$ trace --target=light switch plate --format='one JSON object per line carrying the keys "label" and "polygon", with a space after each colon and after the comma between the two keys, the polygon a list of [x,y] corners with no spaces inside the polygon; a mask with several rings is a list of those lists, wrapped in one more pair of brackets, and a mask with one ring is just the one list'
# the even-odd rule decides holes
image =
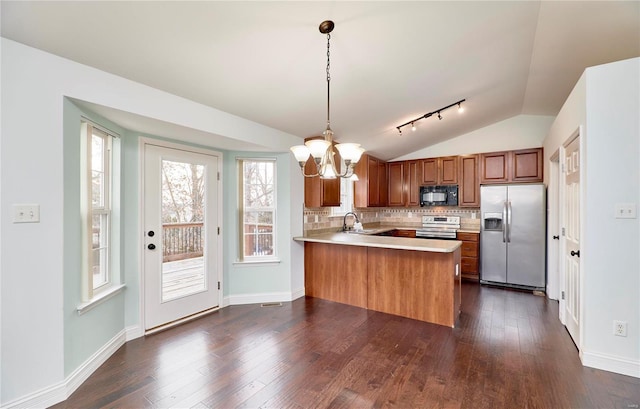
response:
{"label": "light switch plate", "polygon": [[615,218],[630,219],[635,219],[637,216],[637,207],[635,203],[616,203],[615,206]]}
{"label": "light switch plate", "polygon": [[40,219],[39,205],[35,204],[13,204],[13,223],[39,223]]}

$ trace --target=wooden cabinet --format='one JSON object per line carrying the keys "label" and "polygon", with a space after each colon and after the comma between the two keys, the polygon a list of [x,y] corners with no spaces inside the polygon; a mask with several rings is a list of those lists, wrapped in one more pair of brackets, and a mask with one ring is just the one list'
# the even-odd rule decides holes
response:
{"label": "wooden cabinet", "polygon": [[419,161],[415,160],[411,160],[409,161],[405,161],[406,173],[405,182],[404,180],[406,199],[406,206],[419,206],[419,186],[420,188],[419,179]]}
{"label": "wooden cabinet", "polygon": [[420,171],[418,159],[400,162],[392,162],[388,163],[389,192],[388,197],[388,206],[419,206],[419,185]]}
{"label": "wooden cabinet", "polygon": [[462,278],[479,281],[479,233],[457,232],[457,239],[462,241],[461,252],[461,268]]}
{"label": "wooden cabinet", "polygon": [[388,205],[388,176],[387,163],[380,160],[378,163],[379,200],[379,206],[384,207]]}
{"label": "wooden cabinet", "polygon": [[536,148],[534,149],[530,149],[514,151],[512,153],[512,166],[511,181],[516,182],[543,182],[543,148]]}
{"label": "wooden cabinet", "polygon": [[356,166],[355,171],[359,180],[354,183],[354,203],[355,207],[371,207],[386,206],[387,202],[387,184],[386,163],[380,159],[364,154]]}
{"label": "wooden cabinet", "polygon": [[478,169],[479,155],[467,155],[459,157],[459,190],[458,194],[459,202],[459,207],[480,207],[480,185],[478,173]]}
{"label": "wooden cabinet", "polygon": [[[323,179],[318,176],[313,177],[305,177],[304,184],[304,206],[310,208],[319,207],[340,206],[340,178],[330,179]],[[306,163],[304,171],[308,175],[317,173],[317,168],[311,155]],[[341,158],[334,146],[334,160],[338,171],[340,171]],[[305,139],[305,141],[312,139],[323,139],[322,135]]]}
{"label": "wooden cabinet", "polygon": [[421,179],[420,181],[422,185],[453,185],[458,184],[458,157],[455,156],[447,157],[431,158],[421,160]]}
{"label": "wooden cabinet", "polygon": [[495,183],[505,183],[509,181],[509,165],[510,157],[509,152],[505,151],[506,152],[500,152],[484,153],[480,154],[480,171],[481,169],[480,181],[482,184]]}
{"label": "wooden cabinet", "polygon": [[480,154],[480,184],[490,184],[516,182],[542,182],[543,178],[543,165],[542,160],[543,152],[542,148],[535,148],[522,150],[486,153]]}
{"label": "wooden cabinet", "polygon": [[388,206],[405,206],[404,181],[405,177],[404,162],[390,162],[388,165]]}
{"label": "wooden cabinet", "polygon": [[[305,177],[304,184],[305,207],[312,208],[317,207],[336,206],[340,206],[340,178],[330,179],[323,179],[318,176],[314,177]],[[307,161],[305,168],[305,174],[313,174],[317,172],[317,169],[314,161],[311,159]]]}
{"label": "wooden cabinet", "polygon": [[415,238],[416,236],[416,232],[417,231],[413,230],[395,229],[397,230],[393,230],[392,235],[394,237],[400,237]]}

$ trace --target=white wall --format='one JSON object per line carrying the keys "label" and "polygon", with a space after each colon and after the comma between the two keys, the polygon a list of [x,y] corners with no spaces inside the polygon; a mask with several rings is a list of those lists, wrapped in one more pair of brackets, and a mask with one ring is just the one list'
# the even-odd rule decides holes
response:
{"label": "white wall", "polygon": [[555,117],[530,115],[519,115],[508,119],[431,146],[392,160],[403,160],[478,153],[531,148],[540,147]]}
{"label": "white wall", "polygon": [[[548,173],[548,158],[581,126],[582,183],[581,210],[581,267],[582,285],[581,356],[584,365],[634,376],[640,377],[640,257],[638,251],[640,244],[640,227],[637,219],[614,219],[614,203],[638,203],[640,188],[638,152],[640,148],[640,59],[636,58],[619,62],[588,68],[578,82],[560,112],[543,144],[545,151],[545,178]],[[628,337],[613,336],[613,320],[628,321]]]}
{"label": "white wall", "polygon": [[[584,253],[583,267],[584,287],[584,342],[583,361],[586,365],[600,367],[618,359],[620,368],[635,369],[635,376],[640,377],[640,257],[637,251],[640,245],[640,225],[638,219],[615,219],[614,214],[615,203],[632,203],[637,206],[640,193],[640,178],[638,174],[638,152],[640,145],[640,58],[587,68],[586,106],[587,116],[586,157],[585,228],[581,254]],[[628,333],[626,338],[613,336],[613,320],[628,321]]]}
{"label": "white wall", "polygon": [[[67,96],[212,134],[212,141],[222,137],[263,146],[268,150],[286,151],[290,145],[301,143],[299,138],[107,73],[48,54],[3,38],[1,44],[2,124],[0,172],[2,191],[0,202],[1,215],[0,306],[1,311],[0,328],[2,399],[0,406],[63,386],[65,381],[63,310],[63,204],[63,99]],[[12,224],[8,217],[14,203],[35,203],[40,205],[41,222],[32,224]]]}

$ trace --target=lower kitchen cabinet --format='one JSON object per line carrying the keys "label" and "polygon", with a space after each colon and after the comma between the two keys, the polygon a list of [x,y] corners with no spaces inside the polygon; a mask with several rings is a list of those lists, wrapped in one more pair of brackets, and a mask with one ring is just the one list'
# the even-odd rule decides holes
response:
{"label": "lower kitchen cabinet", "polygon": [[461,270],[462,278],[477,281],[479,281],[479,233],[457,232],[457,240],[462,241],[461,252]]}

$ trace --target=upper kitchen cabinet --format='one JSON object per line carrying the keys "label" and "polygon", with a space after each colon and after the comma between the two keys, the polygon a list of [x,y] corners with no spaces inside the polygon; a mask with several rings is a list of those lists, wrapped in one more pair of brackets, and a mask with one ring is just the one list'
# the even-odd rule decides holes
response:
{"label": "upper kitchen cabinet", "polygon": [[510,156],[508,151],[502,152],[484,153],[480,154],[480,182],[484,184],[489,183],[505,183],[509,181],[509,168]]}
{"label": "upper kitchen cabinet", "polygon": [[354,184],[354,203],[355,207],[378,207],[387,205],[387,177],[386,162],[366,154],[364,154],[354,169],[358,179]]}
{"label": "upper kitchen cabinet", "polygon": [[512,151],[485,153],[480,154],[480,184],[486,184],[504,183],[515,182],[542,182],[543,178],[542,148],[527,149]]}
{"label": "upper kitchen cabinet", "polygon": [[[328,179],[323,179],[318,176],[304,178],[304,201],[305,207],[311,208],[340,206],[340,178]],[[317,173],[317,168],[313,159],[310,157],[305,166],[304,172],[308,175]],[[341,159],[339,154],[335,149],[334,159],[339,172]],[[314,137],[318,139],[323,137]]]}
{"label": "upper kitchen cabinet", "polygon": [[388,206],[405,206],[405,194],[404,181],[405,177],[404,162],[390,162],[388,165]]}
{"label": "upper kitchen cabinet", "polygon": [[543,152],[542,148],[535,148],[533,149],[529,149],[514,151],[512,153],[512,182],[543,182]]}
{"label": "upper kitchen cabinet", "polygon": [[425,159],[421,160],[421,185],[453,185],[458,184],[458,162],[459,160],[457,156],[452,156],[450,157],[442,157]]}
{"label": "upper kitchen cabinet", "polygon": [[388,163],[388,181],[389,183],[388,206],[419,206],[420,166],[420,161],[416,160],[410,160],[401,162],[392,162]]}
{"label": "upper kitchen cabinet", "polygon": [[475,154],[472,155],[459,156],[459,172],[460,176],[459,181],[459,207],[480,207],[480,186],[478,170],[479,155]]}
{"label": "upper kitchen cabinet", "polygon": [[[340,178],[330,179],[323,179],[318,176],[312,177],[304,177],[304,185],[305,207],[312,208],[319,207],[340,206]],[[313,174],[317,172],[316,166],[314,160],[308,160],[305,166],[305,174]]]}

